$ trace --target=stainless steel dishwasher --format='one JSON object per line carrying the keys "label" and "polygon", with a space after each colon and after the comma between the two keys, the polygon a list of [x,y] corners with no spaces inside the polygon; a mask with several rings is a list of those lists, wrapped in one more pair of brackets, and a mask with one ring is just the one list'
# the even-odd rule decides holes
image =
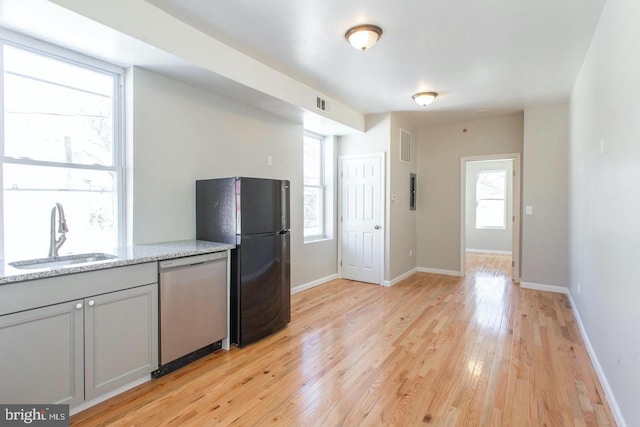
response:
{"label": "stainless steel dishwasher", "polygon": [[159,263],[160,311],[160,368],[154,373],[154,377],[158,377],[181,367],[203,356],[221,348],[221,340],[227,337],[227,251],[168,260]]}

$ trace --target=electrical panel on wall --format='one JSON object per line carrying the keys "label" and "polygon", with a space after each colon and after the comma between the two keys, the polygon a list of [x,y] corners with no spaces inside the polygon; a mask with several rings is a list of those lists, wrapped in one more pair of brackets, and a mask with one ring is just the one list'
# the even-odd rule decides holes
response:
{"label": "electrical panel on wall", "polygon": [[417,187],[416,189],[417,182],[417,178],[415,173],[410,173],[410,204],[409,209],[412,210],[416,210],[416,195]]}

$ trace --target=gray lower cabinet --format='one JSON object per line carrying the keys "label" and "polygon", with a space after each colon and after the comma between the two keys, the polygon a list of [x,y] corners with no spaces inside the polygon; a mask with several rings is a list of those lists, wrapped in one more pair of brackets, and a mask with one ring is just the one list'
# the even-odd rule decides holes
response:
{"label": "gray lower cabinet", "polygon": [[[158,368],[158,294],[157,283],[120,290],[0,316],[0,403],[63,403],[72,406],[97,397],[141,378]],[[85,276],[91,280],[95,276]]]}
{"label": "gray lower cabinet", "polygon": [[85,335],[85,399],[89,400],[131,382],[156,369],[158,365],[158,336],[157,332],[158,318],[158,296],[157,285],[154,284],[102,295],[85,299],[84,319]]}
{"label": "gray lower cabinet", "polygon": [[0,403],[63,403],[73,405],[84,401],[84,345],[82,301],[74,301],[30,310],[10,315],[0,316],[0,349],[1,371]]}

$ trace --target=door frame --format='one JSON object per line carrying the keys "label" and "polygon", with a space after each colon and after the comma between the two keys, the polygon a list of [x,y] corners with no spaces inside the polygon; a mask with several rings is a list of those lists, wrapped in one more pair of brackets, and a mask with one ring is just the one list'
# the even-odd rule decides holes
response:
{"label": "door frame", "polygon": [[512,279],[516,282],[520,282],[521,247],[520,243],[521,237],[521,153],[509,153],[505,154],[470,156],[461,157],[460,164],[460,268],[461,276],[465,277],[466,235],[466,163],[476,161],[507,160],[513,160],[512,206],[513,217],[512,238],[512,258],[513,262]]}
{"label": "door frame", "polygon": [[342,278],[342,225],[343,223],[342,218],[343,208],[342,203],[344,191],[343,186],[343,160],[374,157],[379,157],[381,166],[380,177],[381,192],[380,190],[380,215],[382,227],[380,245],[380,271],[377,284],[382,286],[384,282],[385,272],[386,246],[388,231],[388,227],[386,215],[386,206],[385,202],[386,198],[386,152],[375,152],[373,153],[368,153],[345,155],[338,156],[338,237],[337,241],[338,247],[338,258],[337,262],[338,266],[338,277]]}

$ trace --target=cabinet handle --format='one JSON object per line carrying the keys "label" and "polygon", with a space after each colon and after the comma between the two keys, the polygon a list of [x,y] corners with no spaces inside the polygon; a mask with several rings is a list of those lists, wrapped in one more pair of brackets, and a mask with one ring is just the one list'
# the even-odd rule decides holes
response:
{"label": "cabinet handle", "polygon": [[75,307],[76,307],[77,311],[78,310],[82,309],[83,306],[82,303],[77,303]]}
{"label": "cabinet handle", "polygon": [[94,300],[90,300],[88,303],[89,306],[92,307],[95,305],[95,301]]}

